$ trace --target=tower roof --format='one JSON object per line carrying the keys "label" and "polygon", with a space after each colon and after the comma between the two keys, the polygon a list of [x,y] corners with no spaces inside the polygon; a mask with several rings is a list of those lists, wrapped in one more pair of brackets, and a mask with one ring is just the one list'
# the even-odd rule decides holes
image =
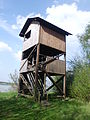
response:
{"label": "tower roof", "polygon": [[24,35],[30,24],[34,21],[38,21],[40,24],[41,25],[46,27],[60,34],[67,35],[72,35],[72,34],[54,25],[39,17],[35,17],[33,18],[28,18],[21,31],[19,35],[19,36],[24,37]]}

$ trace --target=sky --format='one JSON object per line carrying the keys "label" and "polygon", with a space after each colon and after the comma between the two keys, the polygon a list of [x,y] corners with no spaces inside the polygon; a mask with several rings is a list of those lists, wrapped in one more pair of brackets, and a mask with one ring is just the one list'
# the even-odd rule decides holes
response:
{"label": "sky", "polygon": [[0,0],[0,81],[4,81],[9,82],[11,81],[9,75],[10,73],[14,73],[15,69],[18,71],[19,71],[20,65],[20,61],[21,57],[23,40],[19,37],[19,34],[24,24],[28,17],[30,18],[33,17],[37,16],[42,18],[50,22],[67,31],[73,34],[72,36],[69,36],[66,38],[67,42],[66,41],[67,49],[67,61],[78,55],[81,55],[82,50],[78,39],[77,38],[78,33],[80,36],[83,32],[84,33],[85,28],[90,22],[90,0],[36,0],[38,1],[30,0]]}

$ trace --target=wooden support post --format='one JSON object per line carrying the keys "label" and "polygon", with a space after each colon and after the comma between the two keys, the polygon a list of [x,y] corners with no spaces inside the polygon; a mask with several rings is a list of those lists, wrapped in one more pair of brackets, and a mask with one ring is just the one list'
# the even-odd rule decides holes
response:
{"label": "wooden support post", "polygon": [[66,54],[64,54],[65,64],[65,73],[63,81],[63,92],[64,94],[63,96],[65,99],[66,95]]}
{"label": "wooden support post", "polygon": [[23,82],[20,76],[19,77],[19,82],[18,89],[18,93],[22,93],[23,87]]}
{"label": "wooden support post", "polygon": [[44,96],[46,93],[46,73],[44,73]]}
{"label": "wooden support post", "polygon": [[46,92],[46,72],[45,74],[42,70],[42,74],[41,72],[40,76],[42,83],[43,95],[44,96]]}
{"label": "wooden support post", "polygon": [[[66,53],[64,54],[65,66],[65,73],[63,81],[63,93],[65,94],[63,96],[65,99],[66,95]],[[66,36],[65,38],[65,53],[66,51]]]}
{"label": "wooden support post", "polygon": [[38,71],[39,59],[39,54],[40,48],[40,44],[38,44],[37,47],[37,53],[36,57],[37,55],[36,61],[35,74],[35,93],[34,98],[35,96],[35,101],[38,101],[38,85],[37,87],[38,83]]}
{"label": "wooden support post", "polygon": [[65,98],[66,94],[66,76],[64,76],[63,83],[63,93],[64,93],[63,97]]}

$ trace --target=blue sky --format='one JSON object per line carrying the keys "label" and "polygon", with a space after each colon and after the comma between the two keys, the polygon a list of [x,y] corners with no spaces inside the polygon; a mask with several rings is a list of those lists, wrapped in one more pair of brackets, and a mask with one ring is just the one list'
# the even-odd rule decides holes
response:
{"label": "blue sky", "polygon": [[0,0],[0,81],[10,81],[9,76],[9,74],[14,72],[15,69],[19,70],[20,66],[20,59],[22,47],[22,40],[19,36],[19,33],[23,25],[28,17],[32,17],[37,16],[41,17],[54,24],[64,29],[73,34],[73,36],[71,36],[67,37],[67,60],[69,60],[69,58],[72,58],[77,55],[80,55],[81,51],[80,45],[78,40],[76,36],[78,34],[82,34],[84,31],[86,26],[90,21],[90,0],[42,0],[36,0],[38,1],[31,0],[25,1],[27,0]]}

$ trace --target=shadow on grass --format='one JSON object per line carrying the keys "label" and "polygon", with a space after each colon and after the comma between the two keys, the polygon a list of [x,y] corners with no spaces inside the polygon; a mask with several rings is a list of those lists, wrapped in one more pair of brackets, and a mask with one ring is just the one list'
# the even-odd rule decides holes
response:
{"label": "shadow on grass", "polygon": [[16,95],[5,95],[7,96],[6,98],[4,94],[4,97],[0,97],[1,98],[0,101],[0,119],[3,120],[89,120],[90,118],[90,114],[85,111],[85,109],[82,109],[82,107],[84,104],[80,102],[73,100],[68,100],[68,101],[56,99],[48,101],[50,102],[50,106],[46,107],[43,107],[39,104],[34,102],[33,97],[32,99],[22,98],[23,97],[16,98]]}

